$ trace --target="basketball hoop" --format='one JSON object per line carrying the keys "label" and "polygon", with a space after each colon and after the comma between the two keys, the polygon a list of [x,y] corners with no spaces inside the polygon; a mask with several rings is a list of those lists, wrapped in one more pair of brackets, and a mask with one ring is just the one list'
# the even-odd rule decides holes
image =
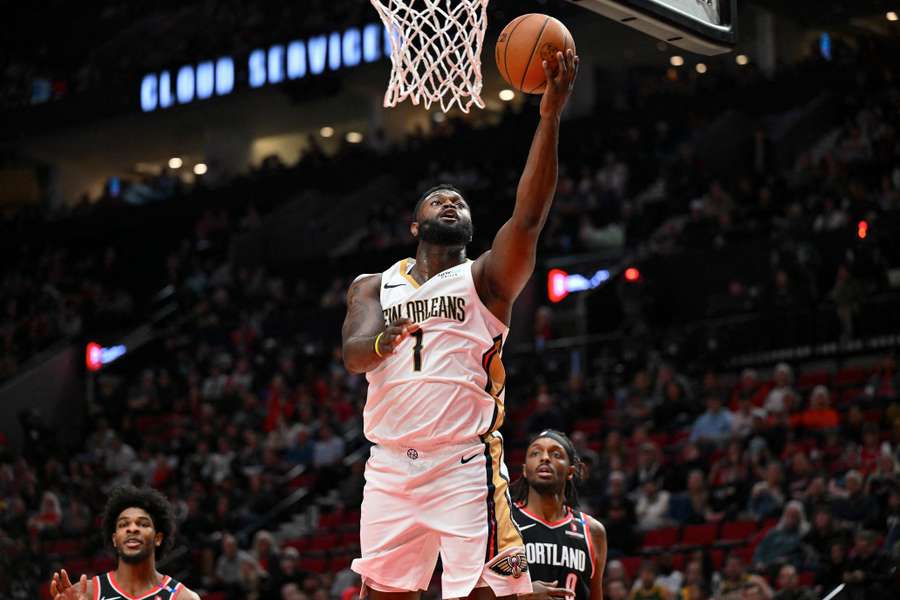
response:
{"label": "basketball hoop", "polygon": [[489,0],[370,0],[378,12],[390,36],[392,72],[384,100],[384,107],[393,107],[408,98],[416,105],[423,101],[426,110],[436,101],[445,113],[456,105],[466,114],[473,104],[484,109],[484,103],[480,96],[482,88],[481,63],[480,57],[487,24],[487,7]]}

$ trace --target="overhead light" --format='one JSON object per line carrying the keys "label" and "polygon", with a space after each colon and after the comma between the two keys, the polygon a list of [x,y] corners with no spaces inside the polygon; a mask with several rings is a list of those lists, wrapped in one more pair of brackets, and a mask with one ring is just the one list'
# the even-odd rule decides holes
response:
{"label": "overhead light", "polygon": [[699,74],[704,74],[708,71],[707,66],[703,63],[699,63],[695,66],[696,70]]}
{"label": "overhead light", "polygon": [[207,172],[208,168],[205,163],[198,163],[194,166],[193,171],[195,175],[203,175]]}
{"label": "overhead light", "polygon": [[684,61],[683,57],[678,55],[673,55],[675,56],[670,57],[670,64],[675,67],[679,67],[683,65]]}
{"label": "overhead light", "polygon": [[886,19],[893,22],[898,21],[898,13],[894,11],[890,11],[886,13]]}
{"label": "overhead light", "polygon": [[329,126],[325,126],[320,129],[320,133],[321,137],[326,138],[331,138],[334,134],[335,132],[333,128]]}
{"label": "overhead light", "polygon": [[749,58],[748,56],[743,54],[738,54],[735,58],[736,63],[741,66],[747,65],[749,62]]}
{"label": "overhead light", "polygon": [[181,168],[183,164],[183,160],[178,157],[169,158],[168,165],[170,169],[177,169]]}
{"label": "overhead light", "polygon": [[499,95],[500,100],[507,102],[513,100],[515,96],[515,92],[511,89],[506,89],[500,90]]}
{"label": "overhead light", "polygon": [[349,131],[345,137],[346,141],[352,144],[357,144],[363,142],[363,136],[361,133],[354,131]]}

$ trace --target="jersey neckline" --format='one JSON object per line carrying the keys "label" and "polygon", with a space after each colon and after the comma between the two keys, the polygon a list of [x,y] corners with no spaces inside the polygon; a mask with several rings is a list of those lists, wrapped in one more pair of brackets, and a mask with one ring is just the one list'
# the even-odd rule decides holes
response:
{"label": "jersey neckline", "polygon": [[573,520],[574,516],[572,509],[567,507],[567,515],[560,520],[555,522],[549,522],[528,510],[524,505],[516,503],[519,510],[531,518],[550,528],[556,528],[566,524]]}
{"label": "jersey neckline", "polygon": [[121,589],[117,583],[113,571],[109,571],[107,574],[107,578],[110,584],[116,592],[120,593],[126,600],[141,600],[164,589],[171,579],[168,575],[164,575],[160,583],[155,587],[150,589],[145,593],[134,596],[128,594]]}

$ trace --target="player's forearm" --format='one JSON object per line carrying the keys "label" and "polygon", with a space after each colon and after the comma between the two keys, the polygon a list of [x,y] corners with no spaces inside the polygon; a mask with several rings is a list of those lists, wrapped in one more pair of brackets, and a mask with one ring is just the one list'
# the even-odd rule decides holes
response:
{"label": "player's forearm", "polygon": [[370,336],[357,336],[350,338],[343,343],[342,350],[342,355],[344,364],[348,371],[359,374],[367,372],[373,369],[384,359],[378,356],[375,350],[376,335]]}
{"label": "player's forearm", "polygon": [[516,202],[512,220],[523,228],[539,230],[544,225],[555,194],[558,176],[558,159],[557,152],[560,122],[559,115],[541,118],[535,133],[523,173],[518,184]]}

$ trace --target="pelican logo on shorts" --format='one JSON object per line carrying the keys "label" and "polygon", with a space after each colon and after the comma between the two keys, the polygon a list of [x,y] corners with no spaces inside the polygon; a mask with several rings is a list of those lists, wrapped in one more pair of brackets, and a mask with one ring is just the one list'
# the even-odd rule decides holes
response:
{"label": "pelican logo on shorts", "polygon": [[407,454],[408,458],[412,460],[416,460],[418,458],[418,454],[417,450],[413,449],[408,449]]}
{"label": "pelican logo on shorts", "polygon": [[505,576],[511,576],[514,578],[518,578],[524,573],[528,572],[527,558],[524,552],[520,552],[506,556],[502,558],[490,566],[491,570],[500,575]]}

